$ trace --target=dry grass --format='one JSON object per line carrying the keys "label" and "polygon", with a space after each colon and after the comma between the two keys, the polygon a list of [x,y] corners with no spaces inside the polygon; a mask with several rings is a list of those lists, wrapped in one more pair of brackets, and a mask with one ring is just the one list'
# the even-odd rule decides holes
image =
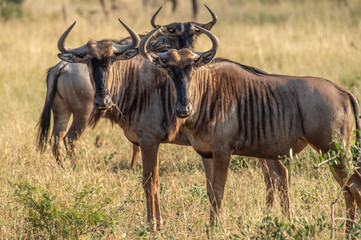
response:
{"label": "dry grass", "polygon": [[[141,184],[140,171],[134,172],[128,169],[132,149],[119,128],[103,121],[95,130],[85,132],[77,146],[79,167],[75,172],[71,170],[69,161],[65,170],[57,166],[49,148],[42,156],[36,151],[35,142],[36,125],[43,105],[46,90],[45,81],[45,70],[58,62],[56,43],[61,34],[75,18],[78,22],[68,41],[68,45],[76,47],[91,38],[97,39],[125,37],[125,32],[116,19],[120,17],[140,33],[151,30],[150,17],[162,1],[143,9],[140,1],[122,0],[120,10],[111,13],[109,21],[104,20],[98,1],[72,0],[63,1],[68,10],[68,21],[64,22],[61,13],[62,3],[43,0],[26,1],[24,8],[24,18],[6,21],[0,20],[0,166],[0,239],[18,239],[35,237],[26,232],[27,207],[14,201],[14,191],[9,182],[26,182],[44,189],[57,196],[55,202],[66,205],[73,196],[74,191],[79,191],[87,185],[101,187],[101,194],[114,198],[109,208],[121,208],[112,235],[103,236],[108,239],[132,239],[136,238],[155,239],[218,239],[259,237],[260,226],[265,226],[265,188],[260,170],[255,159],[248,159],[250,168],[239,168],[235,164],[230,172],[219,227],[215,229],[208,229],[209,208],[205,187],[204,173],[200,158],[188,147],[162,145],[160,149],[161,171],[161,207],[166,224],[164,231],[151,234],[146,233],[145,199]],[[334,0],[311,1],[281,0],[281,4],[270,4],[267,0],[252,1],[232,0],[222,1],[210,0],[206,2],[219,16],[219,21],[212,31],[220,37],[221,45],[218,55],[274,73],[321,76],[352,90],[360,100],[361,60],[361,3],[356,0],[348,0],[348,8]],[[325,222],[329,222],[331,198],[326,194],[326,187],[336,194],[339,188],[326,168],[322,170],[328,183],[323,181],[313,168],[314,164],[309,159],[301,159],[299,168],[295,162],[291,191],[294,222],[297,226],[303,226],[296,221],[308,219],[311,224],[322,215],[326,216]],[[191,21],[190,2],[182,1],[178,12],[172,15],[168,2],[157,20],[162,24],[177,21]],[[276,205],[270,216],[281,218],[287,224],[291,223],[282,216],[277,198]],[[336,217],[345,217],[343,199],[336,207]],[[199,21],[206,22],[211,18],[204,8],[200,7]],[[328,239],[330,234],[329,229],[325,229],[313,239]],[[210,46],[206,38],[200,37],[200,51]],[[103,137],[103,145],[98,149],[94,143],[97,134]],[[336,237],[342,239],[342,228],[337,230]],[[82,239],[89,239],[91,235],[84,235]]]}

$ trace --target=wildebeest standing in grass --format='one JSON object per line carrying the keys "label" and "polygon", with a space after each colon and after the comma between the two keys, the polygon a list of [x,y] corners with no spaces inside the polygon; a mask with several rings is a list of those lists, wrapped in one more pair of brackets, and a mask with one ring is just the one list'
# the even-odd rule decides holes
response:
{"label": "wildebeest standing in grass", "polygon": [[147,201],[147,213],[148,221],[152,230],[160,229],[162,225],[162,220],[160,215],[159,196],[159,167],[157,155],[159,144],[168,142],[189,145],[189,141],[185,135],[177,131],[178,126],[173,109],[173,99],[170,93],[169,81],[167,81],[167,75],[162,74],[151,64],[139,56],[127,61],[115,61],[111,45],[105,45],[101,42],[90,41],[81,47],[84,51],[80,53],[69,50],[64,47],[66,38],[73,26],[73,24],[62,36],[59,40],[59,49],[61,53],[57,55],[64,61],[82,63],[86,64],[89,70],[89,75],[95,89],[94,104],[94,108],[91,117],[92,124],[96,123],[101,117],[106,117],[111,121],[118,124],[123,130],[125,135],[129,141],[140,146],[142,154],[143,166],[143,185]]}
{"label": "wildebeest standing in grass", "polygon": [[[206,52],[200,53],[194,52],[188,49],[172,50],[161,53],[154,53],[146,49],[147,39],[159,30],[155,29],[142,39],[139,48],[140,54],[166,73],[171,76],[176,97],[176,107],[177,117],[184,120],[184,127],[189,135],[189,139],[194,149],[202,156],[212,156],[213,158],[206,161],[205,167],[207,180],[207,192],[212,206],[210,216],[212,223],[217,218],[222,202],[231,154],[277,160],[289,155],[290,149],[296,154],[309,145],[322,154],[337,150],[337,145],[334,141],[335,134],[338,141],[344,141],[347,150],[353,127],[356,122],[356,145],[359,149],[360,130],[359,107],[356,99],[351,92],[325,79],[313,77],[302,77],[268,74],[252,67],[246,66],[227,60],[220,60],[209,63],[215,55],[219,46],[219,42],[216,36],[207,30],[200,28],[212,41],[212,49]],[[347,221],[347,230],[352,225],[355,218],[356,204],[361,210],[361,176],[356,170],[346,184],[343,193],[346,201]],[[338,163],[332,164],[332,174],[341,187],[347,177],[347,156],[341,152],[337,157]]]}
{"label": "wildebeest standing in grass", "polygon": [[[72,63],[68,63],[63,61],[48,70],[46,81],[47,85],[47,95],[38,126],[39,127],[37,140],[38,148],[43,153],[47,144],[50,127],[51,113],[53,111],[53,129],[50,141],[53,154],[58,164],[63,166],[61,148],[61,143],[64,142],[67,153],[71,158],[73,167],[76,165],[74,157],[76,143],[87,127],[90,114],[93,107],[94,91],[91,85],[88,68],[84,64]],[[153,38],[160,44],[176,49],[185,48],[193,49],[197,38],[200,33],[196,30],[195,25],[203,27],[209,30],[217,23],[217,16],[206,6],[210,13],[212,18],[210,22],[204,24],[197,22],[173,23],[163,26],[163,31]],[[131,168],[135,169],[140,146],[133,145],[133,155],[131,163]],[[151,26],[157,27],[156,18],[161,9],[160,7],[151,19]],[[120,45],[128,44],[131,39],[127,38],[116,42]],[[68,132],[67,128],[71,115],[73,115],[73,120]]]}
{"label": "wildebeest standing in grass", "polygon": [[[263,159],[259,158],[259,160],[264,178],[266,184],[267,192],[266,200],[269,207],[272,207],[274,202],[274,190],[277,186],[280,197],[283,213],[290,217],[290,212],[288,191],[288,187],[290,183],[290,176],[286,167],[282,163],[281,161],[276,161],[270,162]],[[171,35],[167,38],[170,48],[179,49],[184,48],[195,49],[195,44],[194,37],[203,33],[194,26],[199,26],[204,28],[210,30],[216,21],[216,17],[214,13],[205,5],[213,17],[213,21],[207,24],[201,25],[195,22],[184,23],[186,24],[173,23],[166,26],[166,32],[164,30],[165,28],[160,28],[160,32],[165,33],[172,34],[180,33],[179,37],[176,38],[171,36]],[[161,8],[159,8],[157,12],[152,16],[151,23],[154,28],[161,27],[154,22]]]}
{"label": "wildebeest standing in grass", "polygon": [[[87,67],[82,64],[70,64],[63,61],[49,69],[46,77],[47,91],[45,102],[38,125],[37,145],[40,151],[44,153],[48,140],[50,127],[51,113],[53,111],[53,128],[50,143],[54,157],[59,165],[63,167],[61,148],[61,142],[63,141],[66,149],[67,155],[71,157],[73,168],[76,164],[74,157],[76,143],[88,125],[89,117],[93,107],[94,91],[91,84]],[[133,152],[132,163],[136,161],[137,156],[139,152],[139,146],[133,145]],[[130,38],[126,39],[117,43],[120,46],[125,45],[130,43]],[[73,115],[72,123],[67,132],[67,128],[71,115]]]}
{"label": "wildebeest standing in grass", "polygon": [[[112,45],[101,42],[90,41],[82,47],[83,52],[69,50],[65,50],[64,44],[66,37],[73,26],[71,26],[63,35],[58,42],[59,49],[62,53],[58,56],[64,60],[70,62],[86,63],[89,69],[91,79],[95,86],[96,90],[94,102],[95,107],[92,117],[92,122],[96,123],[100,116],[104,116],[117,123],[124,131],[126,137],[132,142],[140,145],[143,153],[143,182],[147,199],[148,220],[153,230],[161,227],[162,223],[159,205],[159,182],[158,178],[159,170],[157,155],[159,144],[169,142],[184,145],[190,145],[188,138],[182,131],[176,130],[181,126],[178,125],[174,111],[174,101],[170,93],[170,89],[168,76],[164,74],[147,61],[140,57],[136,57],[128,61],[114,61],[114,57],[112,53]],[[273,174],[278,172],[272,169],[272,165],[269,166]]]}

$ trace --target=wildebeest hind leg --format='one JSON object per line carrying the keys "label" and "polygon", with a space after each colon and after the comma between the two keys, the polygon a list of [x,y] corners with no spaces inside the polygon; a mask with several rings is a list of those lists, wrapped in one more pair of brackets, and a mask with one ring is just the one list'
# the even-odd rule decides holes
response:
{"label": "wildebeest hind leg", "polygon": [[259,160],[264,179],[266,186],[266,203],[269,209],[272,209],[274,204],[274,191],[275,187],[274,186],[274,182],[270,175],[270,169],[269,169],[267,164],[267,160],[259,158]]}
{"label": "wildebeest hind leg", "polygon": [[[355,220],[356,206],[357,204],[358,210],[360,213],[361,211],[361,176],[359,172],[357,171],[356,170],[350,178],[347,184],[349,192],[351,192],[351,193],[353,197],[351,202],[351,199],[349,205],[347,205],[347,199],[346,202],[346,206],[348,210],[348,218],[354,221]],[[349,225],[347,225],[347,231],[352,226],[353,222],[350,221]]]}
{"label": "wildebeest hind leg", "polygon": [[78,140],[86,128],[87,127],[88,117],[89,115],[85,114],[81,116],[76,116],[74,115],[72,124],[67,133],[64,139],[64,143],[66,147],[67,153],[67,154],[70,158],[73,169],[75,169],[77,165],[76,163],[75,156],[75,147]]}
{"label": "wildebeest hind leg", "polygon": [[281,203],[282,210],[283,214],[289,218],[291,217],[289,197],[289,185],[290,185],[289,181],[290,179],[288,170],[280,160],[275,160],[259,159],[264,177],[265,182],[267,190],[267,194],[266,198],[268,206],[271,208],[273,207],[274,199],[274,189],[277,187]]}
{"label": "wildebeest hind leg", "polygon": [[136,170],[137,163],[137,159],[139,155],[140,149],[141,148],[137,145],[133,144],[133,154],[130,167],[131,169]]}
{"label": "wildebeest hind leg", "polygon": [[53,154],[55,157],[57,163],[62,167],[63,167],[62,157],[61,150],[61,146],[60,144],[63,140],[67,128],[68,122],[70,118],[71,112],[67,109],[65,105],[57,95],[54,99],[54,104],[52,109],[53,113],[53,127],[52,136],[50,142],[52,149]]}
{"label": "wildebeest hind leg", "polygon": [[[356,207],[356,203],[360,210],[361,205],[360,186],[360,180],[358,172],[355,172],[354,174],[349,180],[347,184],[344,188],[343,194],[345,199],[346,205],[347,218],[346,225],[346,232],[348,232],[350,228],[353,224],[355,220]],[[347,172],[346,174],[344,163],[340,161],[340,164],[333,164],[332,166],[332,170],[331,170],[334,177],[340,186],[343,187],[344,183],[344,181],[347,177]],[[359,180],[357,181],[356,179],[358,176]]]}

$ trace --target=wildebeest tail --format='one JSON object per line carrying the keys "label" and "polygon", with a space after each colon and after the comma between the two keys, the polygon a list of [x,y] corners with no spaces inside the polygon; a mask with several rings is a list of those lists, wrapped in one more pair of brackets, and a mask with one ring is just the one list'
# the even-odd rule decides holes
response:
{"label": "wildebeest tail", "polygon": [[354,95],[350,92],[348,93],[354,111],[356,126],[356,132],[355,147],[353,148],[352,149],[353,158],[356,163],[356,166],[359,168],[358,171],[361,175],[361,171],[360,152],[360,145],[361,147],[360,140],[361,140],[360,137],[361,133],[360,114],[359,105],[357,100]]}
{"label": "wildebeest tail", "polygon": [[37,144],[37,149],[42,153],[45,151],[46,145],[48,142],[51,117],[51,113],[53,105],[55,93],[56,93],[57,83],[59,76],[60,71],[62,70],[67,63],[61,62],[55,66],[48,69],[47,74],[46,80],[47,88],[47,92],[44,106],[38,124],[37,123],[38,131],[36,140]]}

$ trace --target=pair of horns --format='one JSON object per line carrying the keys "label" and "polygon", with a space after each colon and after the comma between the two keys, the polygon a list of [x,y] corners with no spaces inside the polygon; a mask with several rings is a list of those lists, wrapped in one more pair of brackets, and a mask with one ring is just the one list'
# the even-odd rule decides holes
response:
{"label": "pair of horns", "polygon": [[[132,39],[132,43],[131,43],[127,45],[120,45],[113,42],[112,43],[114,50],[115,53],[121,53],[128,49],[132,48],[136,48],[139,46],[140,40],[140,39],[137,33],[130,27],[118,18],[119,21],[129,33]],[[58,41],[58,45],[57,43],[58,48],[61,53],[72,53],[78,55],[80,55],[84,53],[86,44],[80,47],[72,49],[67,49],[69,48],[65,47],[65,42],[67,37],[72,29],[76,23],[76,20],[62,35]]]}
{"label": "pair of horns", "polygon": [[[113,42],[112,43],[115,53],[121,53],[128,49],[132,48],[136,48],[140,45],[140,53],[148,59],[150,59],[150,55],[147,51],[145,47],[150,38],[154,33],[158,31],[161,26],[155,24],[155,19],[157,15],[162,8],[160,7],[153,16],[151,20],[152,25],[155,29],[147,34],[142,40],[141,43],[139,37],[137,33],[130,27],[122,21],[118,19],[120,23],[124,26],[129,33],[132,39],[132,43],[125,45],[120,45]],[[61,53],[72,53],[78,55],[84,54],[86,44],[80,47],[72,49],[65,48],[65,42],[67,37],[72,29],[76,23],[76,20],[62,35],[58,41],[57,47]],[[216,36],[205,29],[201,27],[210,24],[212,27],[217,21],[217,17],[213,11],[206,5],[205,6],[208,10],[212,16],[212,21],[206,24],[202,24],[194,22],[196,28],[200,30],[200,31],[208,36],[211,40],[213,45],[211,51],[217,51],[219,46],[219,42]],[[199,55],[203,53],[198,53],[194,53]]]}
{"label": "pair of horns", "polygon": [[[163,53],[148,52],[146,48],[148,42],[151,37],[160,30],[161,26],[158,26],[150,32],[145,36],[142,38],[139,47],[139,53],[145,58],[152,62],[153,62],[154,59],[152,55],[154,54],[158,56]],[[209,50],[205,52],[197,52],[191,51],[195,54],[199,56],[203,54],[208,52],[212,52],[215,54],[219,47],[219,41],[217,37],[209,31],[201,27],[196,25],[195,27],[200,30],[201,33],[203,33],[209,37],[212,42],[212,48]]]}
{"label": "pair of horns", "polygon": [[[205,4],[204,4],[206,8],[207,8],[210,13],[212,17],[212,21],[208,23],[204,24],[199,23],[195,22],[193,22],[195,25],[202,26],[210,24],[211,26],[211,27],[216,24],[217,20],[217,17],[215,13]],[[155,23],[155,20],[158,14],[162,8],[162,5],[155,13],[152,17],[151,20],[151,24],[154,28],[158,28],[156,27],[160,26]]]}

